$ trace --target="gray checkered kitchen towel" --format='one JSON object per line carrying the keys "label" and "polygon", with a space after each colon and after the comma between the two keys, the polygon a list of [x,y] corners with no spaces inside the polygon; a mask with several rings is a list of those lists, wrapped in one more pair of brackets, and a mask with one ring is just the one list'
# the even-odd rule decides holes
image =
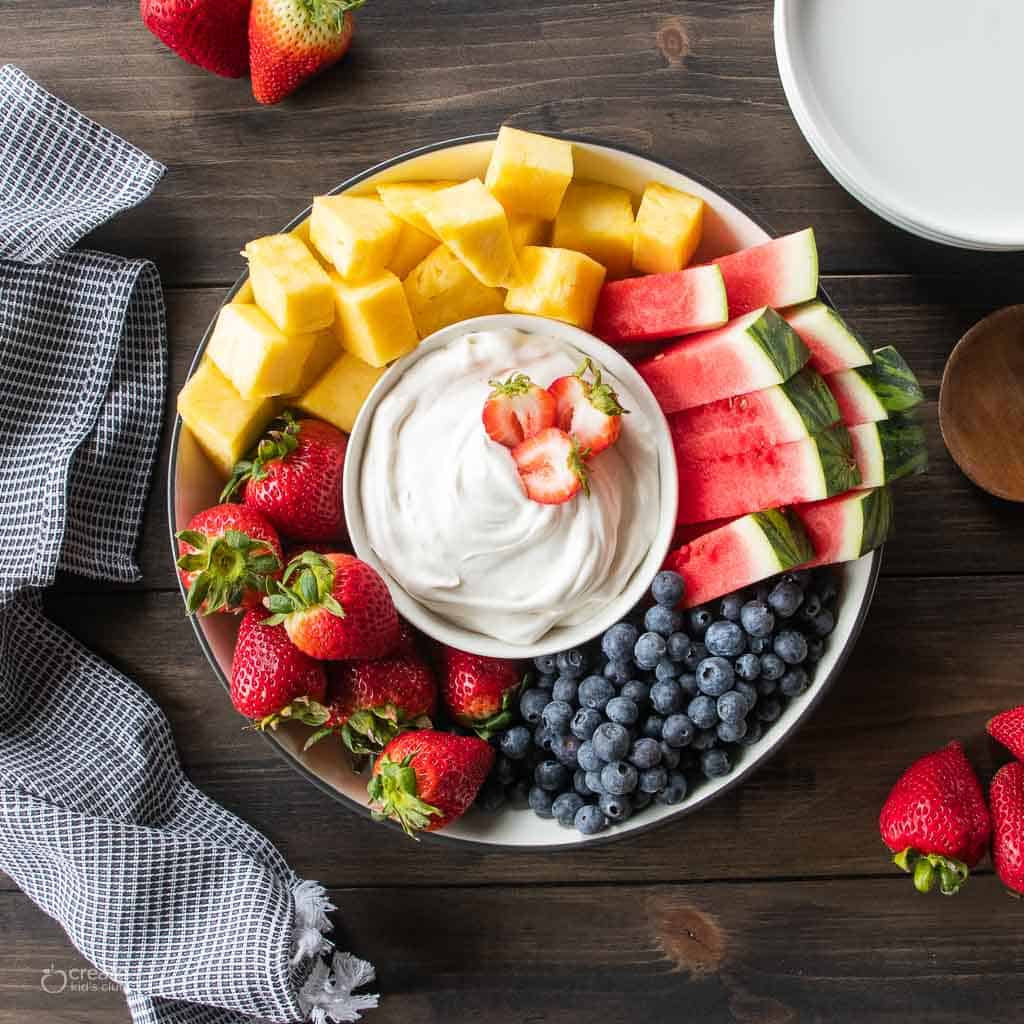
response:
{"label": "gray checkered kitchen towel", "polygon": [[234,1024],[255,1018],[273,1021],[355,1021],[377,998],[352,992],[374,978],[370,964],[332,950],[326,913],[333,909],[319,885],[296,878],[269,840],[195,790],[182,772],[167,721],[149,696],[44,617],[39,593],[61,569],[115,582],[139,579],[133,554],[158,440],[165,390],[165,321],[159,277],[151,264],[70,248],[104,220],[146,199],[165,168],[47,93],[13,66],[0,68],[0,867],[47,913],[60,922],[79,951],[125,990],[134,1020],[148,1024]]}

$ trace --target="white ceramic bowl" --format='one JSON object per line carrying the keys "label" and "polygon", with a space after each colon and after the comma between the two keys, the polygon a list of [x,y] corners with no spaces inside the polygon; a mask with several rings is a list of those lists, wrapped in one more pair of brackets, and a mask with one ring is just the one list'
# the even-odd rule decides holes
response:
{"label": "white ceramic bowl", "polygon": [[[739,750],[731,775],[696,786],[684,801],[672,807],[653,805],[626,822],[590,839],[536,816],[527,809],[509,809],[493,814],[473,809],[442,832],[427,834],[426,838],[479,844],[486,847],[554,848],[605,842],[641,831],[691,812],[739,783],[771,756],[811,713],[843,666],[863,625],[878,574],[880,551],[840,567],[841,586],[836,627],[807,692],[791,703],[758,744]],[[701,196],[707,204],[703,241],[694,259],[698,262],[766,240],[770,235],[753,217],[699,179],[680,173],[641,155],[593,141],[573,137],[577,175],[626,187],[638,198],[648,181],[656,181]],[[406,154],[371,168],[340,185],[334,192],[371,193],[376,184],[392,180],[482,177],[494,143],[493,134],[442,143]],[[306,752],[301,749],[309,730],[292,722],[266,738],[298,772],[358,813],[368,814],[364,779],[352,773],[340,745],[327,739]],[[222,482],[178,417],[173,430],[168,483],[168,509],[172,551],[176,550],[173,534],[197,512],[217,502]],[[238,620],[228,615],[193,618],[197,638],[222,686],[227,689]],[[225,297],[228,302],[249,285],[244,273]],[[213,324],[199,343],[191,373],[203,355]],[[294,230],[308,215],[308,208],[285,228]]]}

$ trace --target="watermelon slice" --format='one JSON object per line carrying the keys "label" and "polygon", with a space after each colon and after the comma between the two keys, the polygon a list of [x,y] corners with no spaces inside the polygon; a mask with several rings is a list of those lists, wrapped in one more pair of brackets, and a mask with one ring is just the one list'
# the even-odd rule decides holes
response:
{"label": "watermelon slice", "polygon": [[855,458],[861,477],[860,487],[878,487],[902,477],[922,473],[927,469],[928,458],[924,431],[911,415],[895,414],[886,420],[856,425],[849,428]]}
{"label": "watermelon slice", "polygon": [[638,363],[637,367],[666,413],[670,413],[780,384],[801,369],[810,355],[797,335],[773,309],[764,308],[748,314],[716,330],[689,337],[669,346],[652,357]]}
{"label": "watermelon slice", "polygon": [[720,258],[713,261],[720,269],[724,278],[730,316],[737,317],[764,306],[781,308],[813,299],[818,291],[818,256],[813,229],[809,228]]}
{"label": "watermelon slice", "polygon": [[890,345],[873,351],[871,365],[841,371],[827,377],[828,385],[835,397],[845,423],[852,425],[884,420],[892,413],[905,412],[923,401],[923,392],[914,374],[897,350]]}
{"label": "watermelon slice", "polygon": [[746,515],[704,535],[668,555],[664,566],[681,574],[685,583],[684,607],[693,607],[796,566],[813,557],[814,551],[799,519],[788,510],[769,510]]}
{"label": "watermelon slice", "polygon": [[810,366],[821,374],[828,375],[844,369],[869,365],[871,361],[871,354],[866,344],[845,323],[835,311],[821,301],[816,300],[782,311],[783,316],[799,335],[811,352]]}
{"label": "watermelon slice", "polygon": [[748,451],[706,461],[677,459],[679,476],[679,497],[677,523],[692,523],[823,499],[859,486],[860,478],[851,440],[845,427],[837,425],[810,438],[770,448]]}
{"label": "watermelon slice", "polygon": [[668,419],[677,453],[682,458],[706,460],[755,448],[769,447],[796,441],[824,430],[840,420],[839,409],[823,377],[806,368],[780,385],[671,414]]}
{"label": "watermelon slice", "polygon": [[611,344],[620,344],[664,339],[711,329],[725,324],[730,319],[722,273],[715,265],[705,265],[668,273],[654,274],[608,282],[601,288],[591,332]]}
{"label": "watermelon slice", "polygon": [[793,510],[802,522],[815,552],[815,557],[804,565],[805,568],[854,560],[882,545],[890,534],[893,518],[893,504],[890,492],[886,486],[867,490],[857,490],[819,502],[794,506]]}

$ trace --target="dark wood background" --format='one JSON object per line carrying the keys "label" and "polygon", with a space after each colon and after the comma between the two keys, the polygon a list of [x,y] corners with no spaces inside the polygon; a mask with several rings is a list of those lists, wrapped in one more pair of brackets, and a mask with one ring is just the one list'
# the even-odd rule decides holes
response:
{"label": "dark wood background", "polygon": [[[354,816],[291,772],[260,737],[243,731],[198,650],[175,590],[164,515],[166,444],[142,544],[145,584],[116,590],[66,578],[47,600],[53,617],[145,687],[170,716],[188,772],[200,787],[270,835],[300,873],[334,889],[341,943],[376,962],[385,1002],[370,1019],[381,1024],[702,1021],[771,1024],[790,1022],[1009,1022],[1021,1019],[1024,907],[1006,898],[988,866],[954,899],[918,897],[889,863],[876,831],[876,815],[892,781],[911,759],[959,735],[987,778],[996,755],[982,732],[986,717],[1023,699],[1024,545],[1021,509],[982,495],[959,474],[943,449],[934,414],[943,364],[959,335],[982,314],[1020,299],[1024,257],[961,253],[906,236],[858,206],[823,170],[801,136],[784,100],[773,55],[770,2],[371,0],[359,16],[356,46],[345,63],[275,109],[258,108],[244,83],[221,80],[179,62],[144,31],[129,0],[0,0],[0,64],[11,60],[48,88],[166,163],[170,171],[151,201],[95,234],[94,247],[157,260],[167,289],[174,389],[181,385],[196,342],[240,266],[238,250],[247,239],[277,228],[319,193],[363,167],[418,145],[509,123],[538,130],[569,130],[620,142],[703,176],[745,202],[780,232],[815,226],[827,288],[845,315],[873,341],[898,345],[922,379],[933,471],[899,490],[899,534],[888,547],[877,597],[852,662],[812,720],[773,762],[734,792],[695,816],[634,839],[578,852],[509,855],[408,840]],[[46,966],[85,967],[60,930],[0,875],[0,1022],[121,1022],[128,1016],[117,992],[45,994],[38,983]]]}

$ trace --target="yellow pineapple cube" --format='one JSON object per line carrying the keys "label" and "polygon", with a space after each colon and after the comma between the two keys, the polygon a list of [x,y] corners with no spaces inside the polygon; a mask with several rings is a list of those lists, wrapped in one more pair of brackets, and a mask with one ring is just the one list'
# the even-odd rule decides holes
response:
{"label": "yellow pineapple cube", "polygon": [[249,274],[255,302],[280,330],[290,334],[306,333],[329,327],[333,320],[333,304],[330,284],[327,274],[302,241],[290,234],[278,234],[253,240],[244,248],[249,264]]}
{"label": "yellow pineapple cube", "polygon": [[562,321],[586,330],[590,329],[599,293],[606,277],[604,266],[580,252],[565,249],[530,246],[523,249],[520,259],[520,276],[516,285],[508,290],[505,307],[508,311],[543,316]]}
{"label": "yellow pineapple cube", "polygon": [[314,247],[310,237],[310,217],[307,217],[303,220],[289,233],[301,241],[309,250],[311,254],[326,271],[330,271],[333,267],[331,263]]}
{"label": "yellow pineapple cube", "polygon": [[370,277],[386,267],[393,255],[401,230],[401,222],[391,214],[379,199],[371,197],[341,195],[315,197],[310,218],[310,237],[314,245],[344,279],[351,280]]}
{"label": "yellow pineapple cube", "polygon": [[334,361],[338,359],[343,352],[334,326],[314,334],[312,348],[304,363],[298,380],[290,394],[301,394],[308,390]]}
{"label": "yellow pineapple cube", "polygon": [[424,338],[446,326],[473,317],[498,313],[504,311],[504,296],[500,290],[481,284],[447,247],[439,246],[411,271],[404,281],[404,287],[413,319],[420,338]]}
{"label": "yellow pineapple cube", "polygon": [[377,185],[378,196],[390,212],[397,218],[434,238],[438,238],[417,205],[420,199],[434,192],[451,187],[460,182],[453,180],[434,180],[390,183]]}
{"label": "yellow pineapple cube", "polygon": [[509,226],[514,246],[517,252],[527,245],[545,245],[550,235],[551,226],[549,222],[541,218],[525,214],[509,214]]}
{"label": "yellow pineapple cube", "polygon": [[493,287],[504,286],[513,281],[516,270],[516,255],[505,210],[477,177],[452,187],[434,192],[418,200],[418,207],[434,231],[441,239],[483,284]]}
{"label": "yellow pineapple cube", "polygon": [[571,143],[504,126],[499,131],[485,177],[485,185],[509,212],[516,211],[534,215],[543,220],[552,220],[557,213],[567,187],[573,176],[573,156]]}
{"label": "yellow pineapple cube", "polygon": [[374,385],[385,371],[385,367],[373,367],[349,352],[344,352],[307,392],[296,400],[298,408],[316,417],[331,423],[347,433],[351,433],[357,415]]}
{"label": "yellow pineapple cube", "polygon": [[209,357],[204,359],[178,395],[177,408],[185,424],[207,456],[226,478],[230,475],[234,465],[249,451],[277,412],[277,403],[271,398],[243,399]]}
{"label": "yellow pineapple cube", "polygon": [[568,188],[554,223],[552,246],[583,252],[604,265],[610,278],[623,277],[629,272],[633,252],[634,220],[631,197],[627,190],[606,184],[573,182]]}
{"label": "yellow pineapple cube", "polygon": [[649,183],[645,190],[637,213],[633,246],[632,263],[634,268],[645,273],[677,272],[688,264],[699,244],[702,232],[704,209],[704,201],[697,197],[658,183]]}
{"label": "yellow pineapple cube", "polygon": [[439,243],[435,236],[426,234],[408,223],[403,223],[397,246],[387,268],[402,279],[431,252],[438,247]]}
{"label": "yellow pineapple cube", "polygon": [[314,332],[288,336],[280,331],[256,305],[232,303],[222,307],[207,348],[207,354],[244,399],[259,398],[290,393],[298,382],[304,365],[312,349],[315,338]]}
{"label": "yellow pineapple cube", "polygon": [[336,322],[342,347],[372,366],[381,367],[403,355],[415,347],[419,341],[401,280],[392,271],[382,270],[368,280],[357,282],[345,282],[336,274],[332,275],[335,295]]}

